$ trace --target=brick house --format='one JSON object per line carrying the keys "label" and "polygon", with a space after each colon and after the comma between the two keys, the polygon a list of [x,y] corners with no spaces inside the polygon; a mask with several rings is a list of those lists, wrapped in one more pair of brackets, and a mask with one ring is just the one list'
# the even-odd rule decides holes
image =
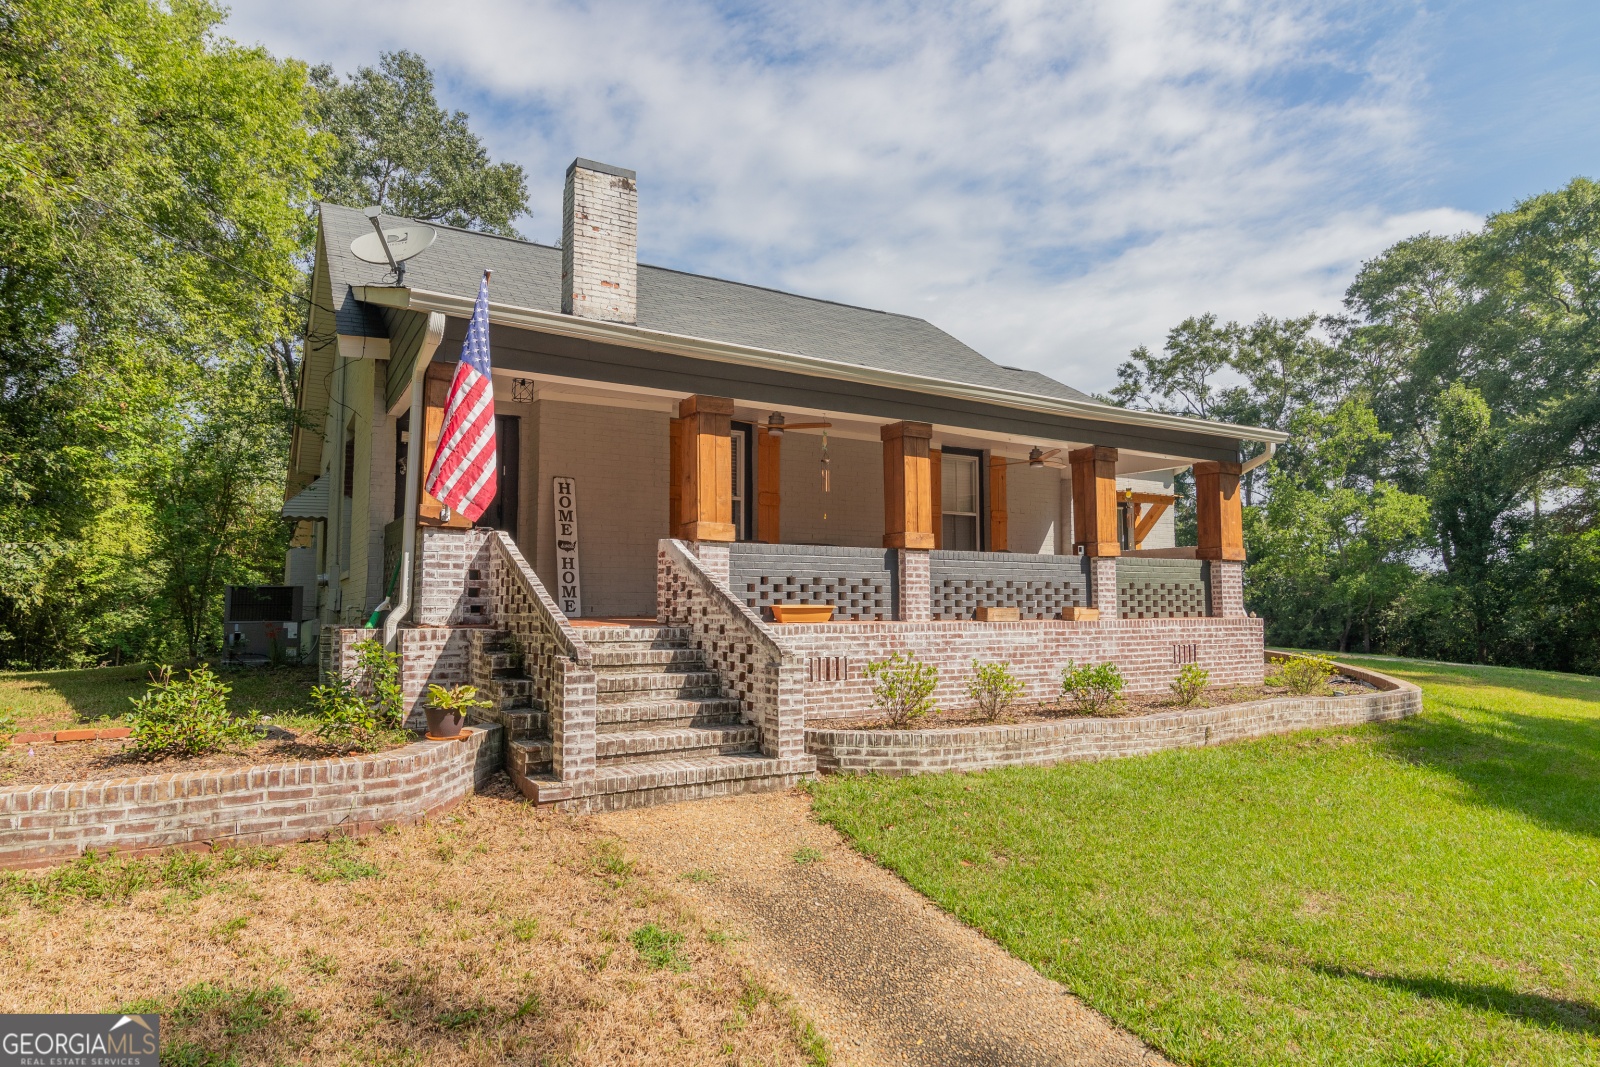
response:
{"label": "brick house", "polygon": [[[380,635],[400,649],[414,712],[427,682],[473,681],[489,692],[508,731],[511,769],[530,796],[583,810],[781,785],[812,769],[802,741],[805,723],[868,709],[864,664],[903,649],[941,666],[941,698],[956,703],[971,659],[1009,659],[1037,697],[1053,691],[1066,660],[1118,662],[1134,690],[1164,688],[1182,663],[1199,662],[1219,681],[1260,681],[1263,629],[1243,612],[1240,459],[1245,442],[1280,443],[1275,432],[1113,407],[1041,374],[994,363],[926,321],[637,263],[634,172],[579,159],[568,169],[559,248],[436,226],[433,243],[397,270],[355,258],[350,246],[374,227],[361,211],[323,204],[284,515],[298,521],[285,581],[305,587],[305,640],[339,663],[375,607],[392,604]],[[475,528],[420,491],[480,276],[491,269],[491,322],[502,493]],[[1173,475],[1192,468],[1197,486],[1198,545],[1174,544]],[[831,605],[829,623],[780,623],[785,607]]]}

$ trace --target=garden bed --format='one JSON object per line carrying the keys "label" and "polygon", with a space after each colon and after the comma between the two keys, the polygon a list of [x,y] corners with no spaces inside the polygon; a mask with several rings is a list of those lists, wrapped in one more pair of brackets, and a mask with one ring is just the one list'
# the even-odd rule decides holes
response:
{"label": "garden bed", "polygon": [[[940,710],[902,726],[895,726],[879,715],[847,720],[828,720],[826,730],[905,730],[922,731],[951,728],[1060,722],[1069,719],[1102,718],[1129,718],[1171,711],[1227,707],[1295,695],[1288,687],[1261,685],[1224,688],[1207,691],[1197,703],[1185,705],[1171,695],[1156,693],[1129,694],[1111,708],[1094,715],[1079,713],[1069,702],[1055,701],[1015,705],[995,719],[988,719],[973,706]],[[1353,696],[1379,691],[1372,682],[1341,674],[1330,679],[1327,696]]]}
{"label": "garden bed", "polygon": [[1069,716],[1056,709],[1032,712],[1032,718],[1015,722],[959,724],[946,716],[905,728],[819,726],[806,728],[806,751],[817,759],[819,770],[830,773],[904,775],[1058,763],[1145,754],[1172,748],[1204,746],[1300,730],[1389,720],[1415,715],[1421,710],[1421,692],[1415,685],[1369,671],[1339,665],[1345,692],[1324,696],[1295,696],[1284,690],[1268,690],[1276,695],[1207,707],[1175,708],[1173,698],[1158,698],[1145,706],[1130,698],[1119,715]]}
{"label": "garden bed", "polygon": [[273,726],[267,736],[253,744],[238,745],[200,756],[145,759],[133,750],[128,737],[48,742],[18,738],[8,745],[0,745],[0,787],[94,781],[207,770],[241,769],[256,765],[293,763],[350,756],[375,756],[418,740],[418,735],[395,731],[364,752],[353,752],[347,747],[324,743],[310,730]]}

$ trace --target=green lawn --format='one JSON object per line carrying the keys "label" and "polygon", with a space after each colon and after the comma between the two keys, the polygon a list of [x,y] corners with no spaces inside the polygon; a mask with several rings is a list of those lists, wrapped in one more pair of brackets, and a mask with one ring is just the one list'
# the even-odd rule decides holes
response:
{"label": "green lawn", "polygon": [[1600,678],[1351,656],[1425,687],[1425,714],[1409,721],[1099,763],[910,778],[829,778],[815,787],[816,812],[925,894],[1179,1061],[1196,1064],[1600,1064]]}
{"label": "green lawn", "polygon": [[[26,672],[0,672],[0,717],[11,716],[18,731],[39,731],[85,725],[104,727],[123,725],[123,718],[131,707],[130,698],[137,698],[147,691],[147,666],[133,665],[93,669]],[[315,667],[213,669],[232,688],[229,707],[240,710],[256,709],[269,716],[293,716],[307,701],[309,689],[315,680]]]}

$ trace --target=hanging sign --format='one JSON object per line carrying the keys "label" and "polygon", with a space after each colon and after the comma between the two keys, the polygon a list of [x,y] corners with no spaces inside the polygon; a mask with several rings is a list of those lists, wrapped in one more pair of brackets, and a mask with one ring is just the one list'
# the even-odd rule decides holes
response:
{"label": "hanging sign", "polygon": [[554,522],[557,580],[556,599],[559,609],[569,618],[581,617],[581,591],[579,561],[578,527],[575,480],[564,475],[553,478]]}

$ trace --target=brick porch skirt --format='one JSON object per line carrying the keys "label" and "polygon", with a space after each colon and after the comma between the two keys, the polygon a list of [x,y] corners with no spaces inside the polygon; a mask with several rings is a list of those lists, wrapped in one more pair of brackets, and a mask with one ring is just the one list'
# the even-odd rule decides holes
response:
{"label": "brick porch skirt", "polygon": [[824,773],[904,775],[1015,766],[1033,766],[1145,754],[1168,749],[1212,745],[1307,729],[1347,726],[1398,719],[1421,712],[1421,690],[1410,683],[1340,663],[1340,673],[1379,686],[1379,692],[1337,697],[1284,697],[1224,707],[1178,710],[1134,717],[1064,719],[1058,722],[919,730],[847,730],[807,727],[806,747]]}
{"label": "brick porch skirt", "polygon": [[332,833],[363,834],[384,826],[415,822],[449,808],[504,767],[502,727],[494,725],[468,727],[468,739],[458,742],[418,742],[377,755],[0,789],[0,869],[22,869],[68,861],[89,850],[137,854],[173,848],[191,849],[287,843]]}

